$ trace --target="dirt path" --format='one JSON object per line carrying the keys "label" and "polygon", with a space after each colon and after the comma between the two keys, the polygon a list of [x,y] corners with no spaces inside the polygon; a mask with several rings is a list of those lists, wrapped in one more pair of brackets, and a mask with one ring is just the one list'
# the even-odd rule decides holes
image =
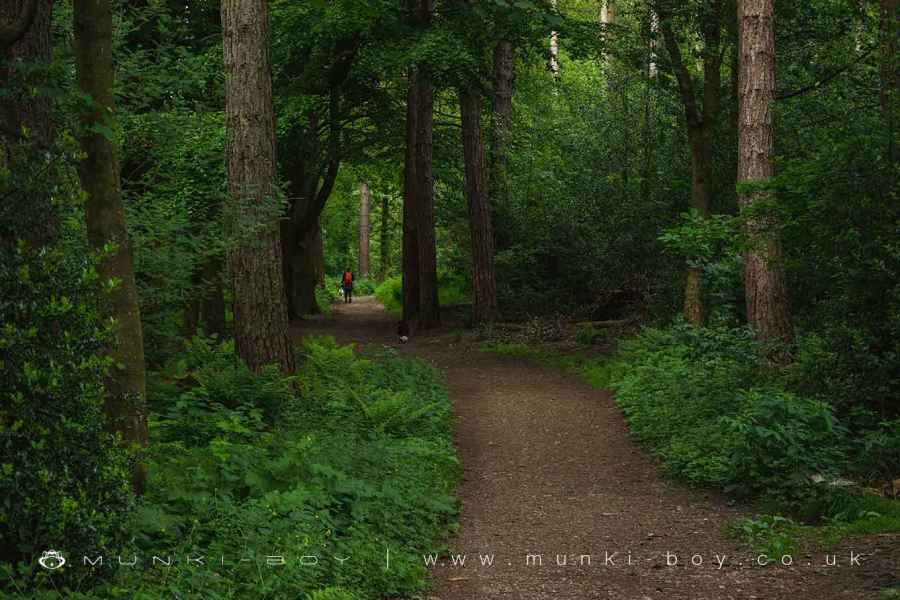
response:
{"label": "dirt path", "polygon": [[[445,333],[414,337],[402,350],[431,362],[445,372],[458,421],[456,442],[465,472],[459,491],[462,508],[459,533],[450,543],[451,554],[466,555],[465,566],[453,566],[451,557],[443,557],[432,570],[436,585],[428,600],[545,599],[549,600],[742,599],[800,599],[878,598],[878,589],[900,579],[896,538],[837,548],[837,567],[826,567],[824,556],[793,556],[793,567],[755,567],[756,556],[725,534],[724,523],[741,513],[718,497],[672,483],[663,477],[657,464],[632,441],[622,417],[607,392],[596,390],[575,378],[516,358],[484,354]],[[333,316],[298,324],[299,333],[333,334],[339,341],[396,346],[395,320],[370,298],[361,298],[350,305],[338,305]],[[850,567],[850,550],[863,554],[860,567]],[[666,552],[678,559],[677,567],[667,565]]]}

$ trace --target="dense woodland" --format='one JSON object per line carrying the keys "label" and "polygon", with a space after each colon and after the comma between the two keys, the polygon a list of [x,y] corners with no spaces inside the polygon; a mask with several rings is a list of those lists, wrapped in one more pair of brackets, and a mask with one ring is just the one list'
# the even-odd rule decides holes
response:
{"label": "dense woodland", "polygon": [[5,597],[159,597],[195,593],[224,598],[275,598],[300,588],[316,600],[409,596],[426,586],[425,568],[411,560],[388,576],[375,563],[350,570],[327,565],[267,580],[242,577],[240,567],[122,577],[122,568],[42,570],[35,561],[48,548],[115,556],[159,548],[264,546],[276,539],[379,558],[385,539],[413,549],[434,544],[452,528],[459,466],[452,445],[451,407],[437,371],[391,349],[355,352],[326,338],[302,337],[306,325],[330,313],[342,271],[354,270],[357,296],[375,294],[413,338],[451,327],[490,350],[553,363],[549,346],[574,328],[584,353],[561,362],[597,385],[614,391],[633,432],[678,480],[724,490],[798,528],[838,522],[850,533],[900,530],[897,502],[862,500],[858,490],[891,488],[900,474],[900,259],[898,13],[896,0],[150,0],[1,0],[0,9],[0,521],[0,587]]}

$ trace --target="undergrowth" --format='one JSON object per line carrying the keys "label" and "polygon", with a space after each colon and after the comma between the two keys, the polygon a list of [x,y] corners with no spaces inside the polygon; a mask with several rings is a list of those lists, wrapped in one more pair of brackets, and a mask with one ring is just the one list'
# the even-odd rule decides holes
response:
{"label": "undergrowth", "polygon": [[795,364],[783,371],[771,368],[765,358],[767,352],[755,340],[750,329],[722,327],[693,328],[684,324],[662,329],[646,328],[636,337],[621,341],[616,355],[597,359],[578,354],[564,355],[531,344],[486,343],[481,350],[529,358],[583,377],[594,386],[610,389],[629,424],[632,435],[660,459],[670,476],[695,485],[717,488],[756,506],[763,515],[733,524],[731,531],[760,550],[780,551],[806,544],[831,546],[847,536],[900,531],[900,502],[877,496],[865,487],[897,476],[900,424],[859,408],[849,411],[833,404],[827,393],[808,394],[809,385],[797,386],[801,373],[816,371],[802,345]]}
{"label": "undergrowth", "polygon": [[[55,591],[25,592],[29,589],[57,589],[64,597],[157,599],[162,597],[247,598],[304,598],[310,600],[348,600],[411,595],[426,587],[426,571],[419,556],[436,548],[455,520],[457,505],[453,494],[460,468],[451,442],[452,420],[449,399],[435,370],[419,361],[400,357],[390,351],[361,355],[351,346],[340,347],[330,338],[309,339],[303,345],[301,366],[295,377],[284,377],[274,368],[255,374],[235,358],[233,344],[195,337],[185,354],[154,379],[151,395],[151,442],[147,454],[148,490],[130,519],[128,535],[116,552],[126,562],[137,556],[136,566],[117,566],[115,554],[105,554],[102,568],[82,565],[82,554],[96,558],[89,548],[60,548],[71,565],[55,571],[18,574],[19,597],[57,597]],[[153,555],[172,560],[172,566],[153,562]],[[186,558],[203,556],[205,564],[187,563]]]}
{"label": "undergrowth", "polygon": [[[440,304],[444,306],[451,306],[465,303],[469,301],[469,293],[466,282],[459,278],[445,273],[439,273],[438,278],[438,293]],[[376,298],[387,310],[396,315],[402,313],[402,279],[399,275],[387,279],[376,287],[374,291]]]}

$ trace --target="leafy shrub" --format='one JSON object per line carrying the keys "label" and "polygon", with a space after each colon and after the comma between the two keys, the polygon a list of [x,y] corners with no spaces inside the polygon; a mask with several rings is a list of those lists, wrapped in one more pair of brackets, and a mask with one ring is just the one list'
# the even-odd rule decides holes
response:
{"label": "leafy shrub", "polygon": [[677,477],[695,483],[719,487],[745,496],[762,497],[781,506],[799,510],[814,503],[835,502],[841,488],[829,484],[847,471],[850,433],[829,404],[783,390],[782,375],[769,369],[762,359],[764,352],[747,328],[710,327],[702,328],[677,325],[666,329],[645,329],[637,338],[623,342],[618,357],[585,370],[595,384],[612,387],[635,436],[663,459],[668,470]]}
{"label": "leafy shrub", "polygon": [[[459,469],[451,441],[452,422],[449,400],[434,370],[420,361],[401,358],[392,352],[362,357],[351,347],[338,347],[332,339],[307,339],[301,353],[304,358],[296,378],[286,378],[273,371],[254,374],[235,358],[232,344],[196,337],[173,371],[176,383],[156,386],[156,391],[173,397],[153,398],[148,494],[139,503],[128,528],[134,543],[124,548],[123,554],[226,557],[226,563],[199,569],[177,563],[164,569],[144,563],[135,569],[119,569],[108,583],[98,583],[81,598],[115,598],[125,588],[131,598],[187,597],[243,598],[302,597],[318,600],[351,600],[413,594],[426,586],[426,572],[420,556],[441,540],[457,510],[453,494]],[[285,566],[271,566],[269,556],[284,556]],[[386,550],[391,549],[391,570],[384,570]],[[302,556],[316,557],[315,563],[299,564]]]}
{"label": "leafy shrub", "polygon": [[[112,333],[102,314],[102,298],[93,264],[53,247],[34,252],[23,246],[0,249],[0,381],[0,512],[0,560],[10,563],[33,557],[48,549],[108,548],[122,539],[122,515],[131,506],[130,459],[107,429],[103,406],[103,377],[111,366],[101,353]],[[19,584],[27,587],[46,574],[24,570]],[[10,585],[10,578],[3,575],[0,590]],[[58,581],[72,581],[68,574],[62,574]]]}
{"label": "leafy shrub", "polygon": [[402,309],[402,277],[396,276],[387,279],[375,288],[375,293],[376,299],[388,310],[394,313],[399,313]]}
{"label": "leafy shrub", "polygon": [[846,470],[846,452],[848,431],[837,422],[831,407],[821,402],[784,392],[764,392],[757,390],[739,391],[737,396],[741,409],[737,416],[724,419],[739,441],[732,449],[732,487],[748,494],[769,496],[788,506],[803,506],[813,497],[823,495],[822,486],[815,486],[814,480],[825,484],[825,488]]}
{"label": "leafy shrub", "polygon": [[[464,280],[446,273],[438,273],[438,293],[441,306],[449,306],[468,303],[469,299],[468,286]],[[402,277],[396,276],[387,279],[376,287],[374,291],[377,300],[391,312],[398,314],[402,311]]]}

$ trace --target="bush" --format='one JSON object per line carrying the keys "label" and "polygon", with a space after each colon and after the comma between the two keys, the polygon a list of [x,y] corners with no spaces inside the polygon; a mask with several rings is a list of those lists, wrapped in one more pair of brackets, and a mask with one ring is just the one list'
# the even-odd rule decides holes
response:
{"label": "bush", "polygon": [[635,436],[663,459],[667,469],[678,478],[694,483],[714,486],[748,497],[763,498],[780,506],[799,510],[813,502],[830,501],[839,488],[829,484],[849,469],[847,457],[851,436],[846,426],[839,421],[831,405],[784,390],[783,375],[771,370],[761,359],[765,354],[748,329],[720,327],[696,328],[678,324],[668,329],[645,329],[639,337],[623,343],[620,354],[610,362],[586,370],[596,384],[611,386]]}
{"label": "bush", "polygon": [[[132,598],[186,597],[245,598],[300,597],[318,600],[351,600],[413,594],[426,586],[426,572],[420,554],[434,551],[456,513],[454,492],[459,470],[451,440],[452,423],[449,399],[433,369],[419,361],[402,358],[391,352],[364,357],[330,339],[308,339],[302,350],[304,358],[296,378],[285,378],[275,371],[253,374],[234,356],[232,344],[196,337],[173,371],[159,376],[152,407],[148,494],[142,498],[128,528],[134,542],[117,553],[145,557],[136,569],[119,569],[110,582],[94,585],[82,598],[118,597],[124,587]],[[166,569],[148,563],[152,555],[226,557],[226,563],[198,569],[177,561]],[[272,556],[284,556],[284,566],[269,565]],[[386,549],[391,551],[391,570],[384,570]]]}
{"label": "bush", "polygon": [[[468,286],[464,280],[447,273],[438,273],[438,293],[441,306],[450,306],[468,303],[470,296]],[[402,312],[402,277],[396,276],[387,279],[376,287],[374,291],[377,300],[388,310],[396,314]]]}
{"label": "bush", "polygon": [[376,299],[389,311],[395,313],[400,313],[402,310],[402,304],[403,300],[402,293],[402,279],[399,275],[387,279],[376,287],[375,292]]}
{"label": "bush", "polygon": [[[130,458],[106,429],[102,380],[111,364],[100,355],[112,333],[103,315],[97,275],[92,264],[50,247],[34,253],[23,246],[0,249],[0,381],[0,502],[0,559],[7,569],[20,560],[30,559],[51,548],[62,552],[89,547],[100,551],[115,546],[122,538],[123,516],[132,504]],[[26,588],[46,577],[46,572],[36,573],[23,564],[19,584]],[[73,574],[61,573],[56,581],[73,583]],[[11,578],[3,575],[0,590],[10,585]]]}

